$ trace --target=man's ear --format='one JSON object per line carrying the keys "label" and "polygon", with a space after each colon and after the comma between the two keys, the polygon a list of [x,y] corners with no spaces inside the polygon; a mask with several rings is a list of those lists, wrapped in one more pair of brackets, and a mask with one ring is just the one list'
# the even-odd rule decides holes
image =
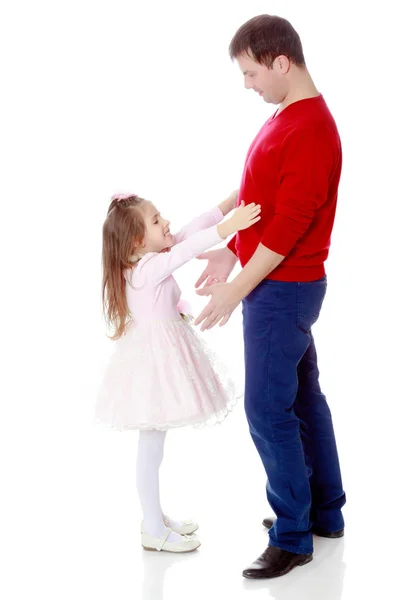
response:
{"label": "man's ear", "polygon": [[280,55],[274,61],[276,65],[281,73],[285,74],[289,71],[290,67],[290,60],[284,55]]}

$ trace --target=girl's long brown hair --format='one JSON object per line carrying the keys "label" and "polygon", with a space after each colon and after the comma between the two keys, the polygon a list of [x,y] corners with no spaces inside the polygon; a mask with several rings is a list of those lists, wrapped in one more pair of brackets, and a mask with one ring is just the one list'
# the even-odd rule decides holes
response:
{"label": "girl's long brown hair", "polygon": [[112,331],[111,339],[116,340],[124,334],[126,325],[131,319],[126,299],[124,270],[132,268],[133,263],[131,258],[139,244],[143,241],[145,233],[145,224],[142,212],[140,208],[144,200],[136,195],[114,196],[109,207],[106,219],[103,225],[102,258],[103,275],[102,286],[102,299],[104,316],[109,327]]}

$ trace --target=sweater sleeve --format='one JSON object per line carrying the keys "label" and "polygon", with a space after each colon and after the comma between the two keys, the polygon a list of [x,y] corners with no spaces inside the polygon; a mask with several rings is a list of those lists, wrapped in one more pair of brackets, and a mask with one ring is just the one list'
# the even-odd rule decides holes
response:
{"label": "sweater sleeve", "polygon": [[185,240],[172,247],[169,252],[153,253],[149,256],[145,256],[138,264],[135,269],[135,277],[136,285],[156,285],[160,283],[177,269],[193,258],[222,241],[217,228],[217,224],[209,228],[204,229],[195,233]]}
{"label": "sweater sleeve", "polygon": [[317,210],[327,201],[330,175],[334,165],[334,148],[329,132],[324,128],[298,129],[291,132],[284,141],[280,163],[279,178],[279,186],[276,198],[275,215],[264,231],[261,240],[262,244],[276,253],[287,256],[301,237],[307,232]]}
{"label": "sweater sleeve", "polygon": [[178,233],[174,234],[173,238],[175,243],[179,243],[183,241],[197,232],[210,227],[219,223],[223,219],[223,215],[221,211],[217,206],[211,210],[197,217],[181,229]]}

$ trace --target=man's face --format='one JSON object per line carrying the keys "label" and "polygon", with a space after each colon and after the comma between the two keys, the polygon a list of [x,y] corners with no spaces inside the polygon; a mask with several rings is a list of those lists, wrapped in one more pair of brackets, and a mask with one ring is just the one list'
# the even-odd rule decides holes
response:
{"label": "man's face", "polygon": [[245,89],[252,89],[261,96],[262,96],[265,102],[275,104],[280,104],[284,99],[287,93],[287,83],[285,78],[285,74],[279,63],[279,56],[274,62],[271,68],[270,68],[255,61],[246,54],[237,57],[238,64],[244,76]]}

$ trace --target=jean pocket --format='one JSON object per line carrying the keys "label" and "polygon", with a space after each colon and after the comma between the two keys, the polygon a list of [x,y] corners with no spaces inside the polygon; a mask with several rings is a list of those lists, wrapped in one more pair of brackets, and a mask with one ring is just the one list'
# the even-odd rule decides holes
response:
{"label": "jean pocket", "polygon": [[306,333],[309,333],[312,327],[316,322],[318,320],[323,302],[326,294],[327,286],[326,280],[320,280],[316,282],[298,283],[297,308],[297,327]]}

